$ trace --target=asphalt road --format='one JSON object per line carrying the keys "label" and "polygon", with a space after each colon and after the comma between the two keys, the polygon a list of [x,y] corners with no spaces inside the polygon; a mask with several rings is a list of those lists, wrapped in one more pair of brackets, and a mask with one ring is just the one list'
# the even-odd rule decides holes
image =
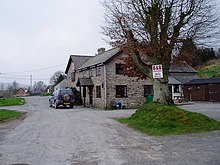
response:
{"label": "asphalt road", "polygon": [[6,124],[0,125],[0,165],[18,164],[43,165],[133,165],[137,165],[142,164],[151,165],[210,165],[220,165],[220,131],[216,131],[208,133],[193,134],[178,136],[155,137],[143,134],[117,122],[114,118],[130,116],[135,110],[104,111],[99,109],[91,109],[80,107],[74,107],[74,109],[57,109],[49,108],[47,97],[29,97],[25,106],[11,107],[7,108],[28,112],[27,116],[24,120]]}

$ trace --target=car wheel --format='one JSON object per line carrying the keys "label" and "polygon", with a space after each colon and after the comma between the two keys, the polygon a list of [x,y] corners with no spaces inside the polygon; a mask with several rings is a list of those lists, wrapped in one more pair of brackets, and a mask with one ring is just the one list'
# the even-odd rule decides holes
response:
{"label": "car wheel", "polygon": [[58,109],[58,106],[55,100],[54,104],[54,108],[57,109]]}
{"label": "car wheel", "polygon": [[73,108],[73,105],[70,105],[70,108]]}

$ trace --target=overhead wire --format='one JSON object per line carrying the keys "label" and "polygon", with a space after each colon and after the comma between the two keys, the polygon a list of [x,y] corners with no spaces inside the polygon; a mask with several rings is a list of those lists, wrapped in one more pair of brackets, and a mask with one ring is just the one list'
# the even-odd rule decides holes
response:
{"label": "overhead wire", "polygon": [[[44,74],[34,74],[30,72],[34,72],[46,70],[53,68],[55,68],[63,65],[66,63],[62,63],[62,64],[55,65],[43,68],[34,69],[30,70],[13,72],[1,72],[0,75],[0,79],[5,79],[22,80],[30,80],[30,76],[32,76],[32,81],[47,81],[51,78],[48,77],[53,75],[46,74],[48,75]],[[26,74],[22,74],[23,73],[27,73]],[[20,74],[18,73],[22,73]],[[28,74],[29,73],[31,74]],[[49,78],[46,78],[47,77]]]}
{"label": "overhead wire", "polygon": [[45,70],[53,68],[64,65],[66,63],[62,63],[62,64],[52,66],[44,68],[36,69],[23,71],[13,72],[4,73],[4,72],[1,74],[5,74],[16,73],[21,73],[32,72]]}

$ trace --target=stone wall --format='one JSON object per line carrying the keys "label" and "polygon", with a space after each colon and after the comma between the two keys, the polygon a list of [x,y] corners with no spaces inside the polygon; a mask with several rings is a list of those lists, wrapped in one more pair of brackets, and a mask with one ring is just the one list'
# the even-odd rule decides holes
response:
{"label": "stone wall", "polygon": [[[151,84],[151,81],[147,79],[148,80],[140,80],[137,78],[132,77],[132,78],[124,75],[120,75],[116,74],[116,63],[123,63],[123,60],[121,58],[126,56],[125,54],[121,54],[112,58],[107,64],[103,65],[100,66],[101,72],[100,76],[96,76],[96,67],[93,67],[92,73],[93,77],[90,77],[89,72],[89,69],[85,70],[87,74],[83,75],[83,71],[77,71],[76,74],[76,81],[72,83],[71,77],[71,73],[74,68],[74,65],[71,65],[70,69],[69,69],[67,78],[69,87],[76,87],[76,83],[79,77],[80,78],[85,77],[89,77],[91,78],[94,84],[92,91],[93,94],[92,99],[93,104],[91,105],[90,102],[91,97],[89,97],[89,89],[90,88],[86,87],[86,99],[85,97],[86,106],[90,106],[96,107],[104,109],[111,109],[112,107],[112,102],[118,103],[118,102],[122,103],[125,107],[126,108],[136,108],[140,106],[146,102],[146,98],[144,96],[144,85],[148,85]],[[123,98],[116,98],[116,85],[126,85],[127,87],[127,97]],[[96,95],[96,86],[101,86],[101,98],[97,98]],[[81,86],[81,93],[82,99],[84,102],[83,93],[83,89]],[[77,87],[77,90],[80,90],[80,87]]]}
{"label": "stone wall", "polygon": [[70,87],[74,87],[77,85],[75,84],[77,83],[73,82],[72,81],[71,73],[74,72],[75,68],[75,66],[73,62],[71,62],[69,69],[67,73],[67,86]]}
{"label": "stone wall", "polygon": [[[120,102],[126,107],[124,108],[136,108],[142,105],[146,102],[146,98],[144,96],[144,85],[148,85],[151,84],[151,81],[147,79],[148,80],[142,80],[135,77],[130,77],[123,75],[117,75],[116,72],[116,64],[120,63],[124,63],[123,62],[122,58],[126,56],[125,54],[120,54],[119,56],[115,56],[107,65],[106,63],[107,81],[107,107],[110,108],[111,108],[112,101],[117,103]],[[116,85],[127,85],[127,97],[123,98],[116,98]]]}
{"label": "stone wall", "polygon": [[[93,104],[91,106],[90,101],[91,98],[89,96],[89,89],[90,88],[86,87],[86,105],[89,106],[98,107],[104,109],[106,109],[105,102],[106,102],[105,93],[105,78],[104,71],[104,67],[103,65],[98,67],[100,67],[100,75],[97,76],[96,73],[96,67],[93,67],[92,72],[93,77],[90,77],[89,73],[89,69],[85,70],[86,74],[84,76],[82,71],[77,72],[76,76],[77,80],[78,78],[89,77],[91,78],[94,84],[92,91],[93,95],[92,97],[93,101],[92,100]],[[96,95],[96,86],[101,86],[101,98],[97,98]],[[83,96],[83,91],[81,86],[81,95]],[[82,97],[83,101],[85,99]],[[80,87],[76,88],[79,89],[79,88]]]}

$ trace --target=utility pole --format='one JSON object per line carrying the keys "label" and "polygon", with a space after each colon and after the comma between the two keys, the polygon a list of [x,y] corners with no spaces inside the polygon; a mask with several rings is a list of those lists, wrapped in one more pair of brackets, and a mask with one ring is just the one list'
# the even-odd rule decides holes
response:
{"label": "utility pole", "polygon": [[30,90],[32,93],[32,75],[30,75]]}

